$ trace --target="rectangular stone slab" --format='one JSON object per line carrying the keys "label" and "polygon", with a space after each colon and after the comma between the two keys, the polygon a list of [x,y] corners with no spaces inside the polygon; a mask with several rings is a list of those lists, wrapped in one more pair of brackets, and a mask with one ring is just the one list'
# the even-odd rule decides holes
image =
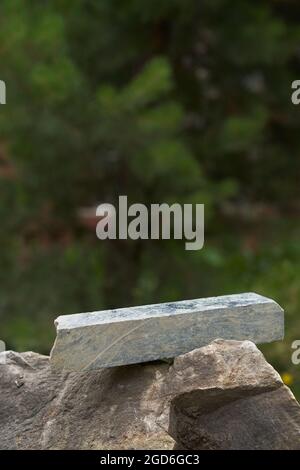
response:
{"label": "rectangular stone slab", "polygon": [[284,334],[284,313],[281,307],[272,300],[254,293],[241,294],[215,297],[102,311],[59,316],[55,321],[57,337],[51,353],[51,364],[57,368],[64,368],[69,371],[82,371],[143,362],[174,357],[205,345],[218,338],[240,340],[249,340],[258,344],[282,339]]}

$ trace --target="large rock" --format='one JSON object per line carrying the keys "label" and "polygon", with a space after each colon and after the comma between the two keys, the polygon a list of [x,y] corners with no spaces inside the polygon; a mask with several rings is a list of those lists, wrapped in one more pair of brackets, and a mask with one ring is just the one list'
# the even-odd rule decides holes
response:
{"label": "large rock", "polygon": [[29,352],[21,354],[13,352],[6,352],[6,365],[0,366],[0,449],[133,449],[150,448],[164,449],[173,448],[174,440],[154,422],[157,414],[162,415],[159,409],[161,400],[159,384],[161,377],[167,374],[168,364],[122,367],[91,372],[67,374],[52,372],[48,357]]}
{"label": "large rock", "polygon": [[[177,443],[177,448],[195,450],[214,449],[249,450],[262,449],[267,450],[300,449],[300,407],[290,390],[283,384],[279,375],[265,360],[263,356],[251,342],[231,342],[217,341],[206,347],[192,352],[176,359],[170,376],[179,372],[187,390],[179,393],[171,402],[169,432]],[[203,379],[201,387],[197,388],[187,385],[188,380],[192,384],[194,375],[204,374],[208,373]]]}
{"label": "large rock", "polygon": [[236,340],[250,340],[257,344],[282,339],[284,332],[284,313],[281,307],[272,300],[254,293],[239,294],[134,307],[104,311],[61,316],[56,319],[57,337],[51,355],[52,366],[70,371],[82,371],[168,358],[172,358],[208,344],[213,340],[219,337]]}
{"label": "large rock", "polygon": [[51,370],[48,357],[32,353],[19,354],[12,352],[1,353],[3,363],[0,367],[0,449],[172,449],[175,441],[168,435],[168,430],[181,447],[190,449],[203,448],[292,448],[299,448],[299,431],[300,427],[299,406],[280,378],[253,343],[218,340],[209,345],[176,358],[172,367],[165,363],[155,363],[68,374]]}

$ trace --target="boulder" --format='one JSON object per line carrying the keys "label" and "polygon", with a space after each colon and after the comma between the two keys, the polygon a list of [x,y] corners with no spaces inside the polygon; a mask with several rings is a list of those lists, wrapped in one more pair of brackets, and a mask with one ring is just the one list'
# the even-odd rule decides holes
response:
{"label": "boulder", "polygon": [[249,341],[234,341],[216,340],[209,345],[177,357],[172,365],[165,362],[157,362],[76,373],[63,373],[51,368],[48,357],[31,352],[17,353],[9,351],[0,353],[0,449],[171,449],[175,446],[187,449],[218,448],[299,448],[300,436],[300,407],[275,370],[266,361],[255,345]]}
{"label": "boulder", "polygon": [[[283,383],[279,375],[265,360],[262,354],[251,342],[215,341],[208,346],[191,352],[175,359],[173,367],[169,374],[171,381],[174,374],[173,385],[177,382],[178,394],[171,401],[169,424],[169,433],[177,442],[177,448],[189,450],[283,450],[300,449],[300,406],[291,392]],[[195,374],[203,376],[201,387],[195,388],[191,386]],[[179,380],[184,380],[186,391],[180,392]],[[178,372],[182,378],[176,379]]]}
{"label": "boulder", "polygon": [[152,449],[171,449],[174,444],[173,439],[154,422],[161,401],[157,385],[161,377],[168,373],[168,364],[150,364],[142,366],[131,366],[79,373],[59,373],[51,369],[48,357],[30,352],[22,353],[6,352],[6,364],[0,366],[0,449]]}

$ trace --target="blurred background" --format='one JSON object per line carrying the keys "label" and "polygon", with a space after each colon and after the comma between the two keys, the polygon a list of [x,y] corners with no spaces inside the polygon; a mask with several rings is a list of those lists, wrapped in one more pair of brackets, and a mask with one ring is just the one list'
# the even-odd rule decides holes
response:
{"label": "blurred background", "polygon": [[[299,109],[291,103],[291,82],[300,78],[300,5],[296,0],[150,0],[42,0],[0,0],[0,77],[7,85],[7,104],[0,107],[0,244],[0,336],[10,350],[32,350],[48,354],[55,336],[53,321],[58,315],[116,307],[253,291],[276,299],[286,309],[286,336],[284,341],[263,347],[264,353],[300,398],[300,367],[291,364],[291,341],[300,338],[300,227],[299,222],[300,130]],[[95,206],[103,202],[117,203],[118,195],[127,195],[130,202],[206,203],[206,238],[204,250],[185,252],[184,241],[98,241],[95,232]]]}

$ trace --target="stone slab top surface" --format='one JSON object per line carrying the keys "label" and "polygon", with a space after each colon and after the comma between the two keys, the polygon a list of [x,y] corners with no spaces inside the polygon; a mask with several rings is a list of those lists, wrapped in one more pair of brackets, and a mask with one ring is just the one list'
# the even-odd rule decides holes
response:
{"label": "stone slab top surface", "polygon": [[283,312],[283,309],[274,300],[255,293],[246,293],[220,296],[204,298],[146,305],[98,311],[59,316],[55,321],[57,330],[74,328],[119,322],[149,319],[157,317],[165,317],[189,313],[204,312],[242,307],[253,306],[264,304],[273,304],[276,309]]}

